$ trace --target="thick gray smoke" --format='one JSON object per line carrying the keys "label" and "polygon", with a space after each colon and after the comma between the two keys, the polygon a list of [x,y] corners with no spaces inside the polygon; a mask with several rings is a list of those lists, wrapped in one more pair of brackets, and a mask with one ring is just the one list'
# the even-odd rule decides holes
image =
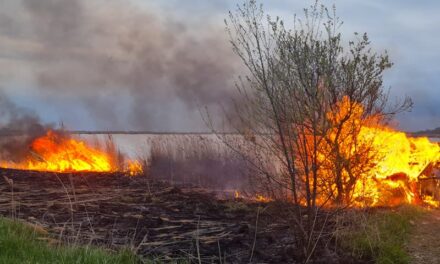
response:
{"label": "thick gray smoke", "polygon": [[203,25],[188,18],[173,16],[166,12],[159,13],[145,5],[131,1],[114,0],[110,1],[66,0],[5,0],[0,6],[0,34],[14,40],[26,40],[26,47],[17,52],[25,59],[32,62],[32,75],[43,96],[54,98],[58,97],[78,103],[77,107],[84,107],[96,122],[98,127],[118,129],[181,130],[198,130],[204,128],[199,113],[199,106],[210,106],[215,108],[220,103],[227,106],[234,91],[233,79],[238,63],[229,46],[221,21],[204,21]]}
{"label": "thick gray smoke", "polygon": [[46,133],[47,129],[51,127],[48,125],[42,125],[39,118],[29,110],[24,108],[19,107],[9,100],[4,94],[0,92],[0,160],[18,161],[25,156],[28,151],[29,144],[36,138]]}

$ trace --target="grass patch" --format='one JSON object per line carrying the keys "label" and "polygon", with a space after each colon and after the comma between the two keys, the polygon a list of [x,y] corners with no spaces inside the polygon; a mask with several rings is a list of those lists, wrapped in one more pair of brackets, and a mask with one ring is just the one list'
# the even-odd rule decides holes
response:
{"label": "grass patch", "polygon": [[107,264],[120,263],[138,263],[137,257],[129,251],[124,251],[117,253],[111,253],[102,249],[89,247],[49,245],[50,239],[44,229],[32,226],[18,221],[14,221],[0,217],[0,264],[6,263],[10,264],[19,263],[58,263],[62,264],[79,263]]}
{"label": "grass patch", "polygon": [[338,228],[336,234],[337,241],[343,250],[351,252],[353,256],[359,259],[368,260],[380,264],[405,264],[410,262],[410,258],[405,249],[405,243],[407,242],[412,226],[411,222],[416,220],[425,213],[421,208],[414,206],[403,206],[395,209],[382,209],[371,212],[350,212],[342,216],[338,221]]}

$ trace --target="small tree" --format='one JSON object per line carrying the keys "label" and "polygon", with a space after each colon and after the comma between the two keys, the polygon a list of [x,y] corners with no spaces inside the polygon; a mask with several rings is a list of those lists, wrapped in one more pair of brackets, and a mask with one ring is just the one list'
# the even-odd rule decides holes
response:
{"label": "small tree", "polygon": [[363,125],[382,124],[395,114],[411,106],[411,101],[407,98],[391,110],[387,108],[388,97],[383,86],[383,72],[392,66],[386,53],[378,54],[371,50],[367,35],[357,36],[344,48],[338,31],[341,25],[334,8],[330,11],[317,2],[308,9],[304,9],[304,19],[295,18],[292,27],[288,28],[281,19],[265,16],[262,6],[251,0],[239,6],[235,13],[231,13],[226,23],[234,51],[242,60],[248,71],[248,75],[239,79],[237,86],[242,98],[237,106],[235,120],[241,120],[240,126],[234,126],[248,143],[231,146],[246,158],[259,177],[257,181],[264,184],[269,195],[279,198],[281,193],[296,205],[293,217],[298,245],[302,246],[305,262],[310,259],[322,237],[328,218],[319,218],[321,207],[331,202],[336,205],[345,206],[351,204],[353,189],[359,176],[372,168],[371,159],[376,154],[366,140],[359,144],[357,138]]}

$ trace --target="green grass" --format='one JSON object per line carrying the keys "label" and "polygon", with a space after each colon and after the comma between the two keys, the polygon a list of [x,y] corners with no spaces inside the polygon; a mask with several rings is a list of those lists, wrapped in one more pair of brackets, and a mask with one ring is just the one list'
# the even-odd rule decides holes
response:
{"label": "green grass", "polygon": [[0,264],[29,263],[35,264],[42,263],[46,263],[69,264],[74,263],[78,264],[87,263],[99,264],[128,263],[138,263],[137,257],[128,251],[116,253],[111,253],[101,249],[88,247],[70,246],[60,246],[50,245],[47,241],[50,239],[42,228],[36,228],[18,221],[14,221],[0,217]]}
{"label": "green grass", "polygon": [[381,264],[406,264],[410,262],[410,258],[405,249],[405,244],[407,241],[412,228],[411,221],[415,221],[423,214],[423,210],[414,206],[405,206],[392,210],[391,209],[379,210],[375,212],[363,213],[358,212],[349,216],[351,223],[340,230],[337,234],[338,241],[344,250],[351,250],[353,256],[362,259],[367,259],[372,260],[376,263]]}

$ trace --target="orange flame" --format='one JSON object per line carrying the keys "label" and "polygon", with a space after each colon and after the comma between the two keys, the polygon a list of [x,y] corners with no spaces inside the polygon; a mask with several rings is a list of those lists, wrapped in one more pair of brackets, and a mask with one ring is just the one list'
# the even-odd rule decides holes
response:
{"label": "orange flame", "polygon": [[[117,164],[116,159],[113,155],[92,147],[88,145],[85,141],[73,138],[61,133],[53,131],[48,131],[47,134],[34,140],[30,145],[30,149],[28,157],[24,161],[17,163],[4,161],[0,163],[0,167],[18,169],[55,172],[108,172],[121,171]],[[137,175],[142,171],[142,167],[138,161],[129,161],[126,171],[131,175]]]}
{"label": "orange flame", "polygon": [[[329,190],[337,189],[334,183],[329,186],[323,186],[339,171],[344,184],[353,184],[352,178],[357,176],[357,180],[352,187],[351,199],[354,205],[361,206],[387,205],[401,203],[418,203],[423,202],[431,204],[436,204],[430,197],[421,197],[417,189],[419,179],[429,167],[440,163],[440,145],[432,142],[426,137],[418,138],[410,137],[406,134],[381,125],[380,116],[363,117],[364,109],[362,105],[350,101],[347,96],[336,105],[336,111],[326,114],[331,124],[344,124],[337,129],[330,129],[319,144],[317,157],[320,162],[320,187]],[[334,163],[338,158],[342,167],[337,168]],[[344,166],[350,166],[351,171]],[[353,162],[348,165],[344,162]]]}
{"label": "orange flame", "polygon": [[143,168],[142,164],[138,161],[131,161],[131,160],[127,162],[128,168],[127,167],[130,176],[134,176],[139,175],[143,173]]}
{"label": "orange flame", "polygon": [[255,198],[256,201],[258,202],[267,203],[273,201],[271,198],[267,197],[266,197],[262,195],[257,194]]}
{"label": "orange flame", "polygon": [[[435,164],[440,161],[440,148],[438,144],[430,142],[428,138],[413,138],[409,137],[404,133],[385,128],[369,128],[367,127],[362,129],[359,136],[361,140],[374,135],[373,147],[379,152],[379,158],[371,172],[369,177],[364,176],[362,180],[368,189],[368,195],[373,200],[373,204],[381,203],[381,193],[377,190],[381,187],[385,187],[389,189],[401,189],[405,193],[405,203],[418,203],[420,198],[416,188],[415,187],[426,168],[431,164]],[[360,182],[356,186],[354,196],[366,195],[365,188]]]}

